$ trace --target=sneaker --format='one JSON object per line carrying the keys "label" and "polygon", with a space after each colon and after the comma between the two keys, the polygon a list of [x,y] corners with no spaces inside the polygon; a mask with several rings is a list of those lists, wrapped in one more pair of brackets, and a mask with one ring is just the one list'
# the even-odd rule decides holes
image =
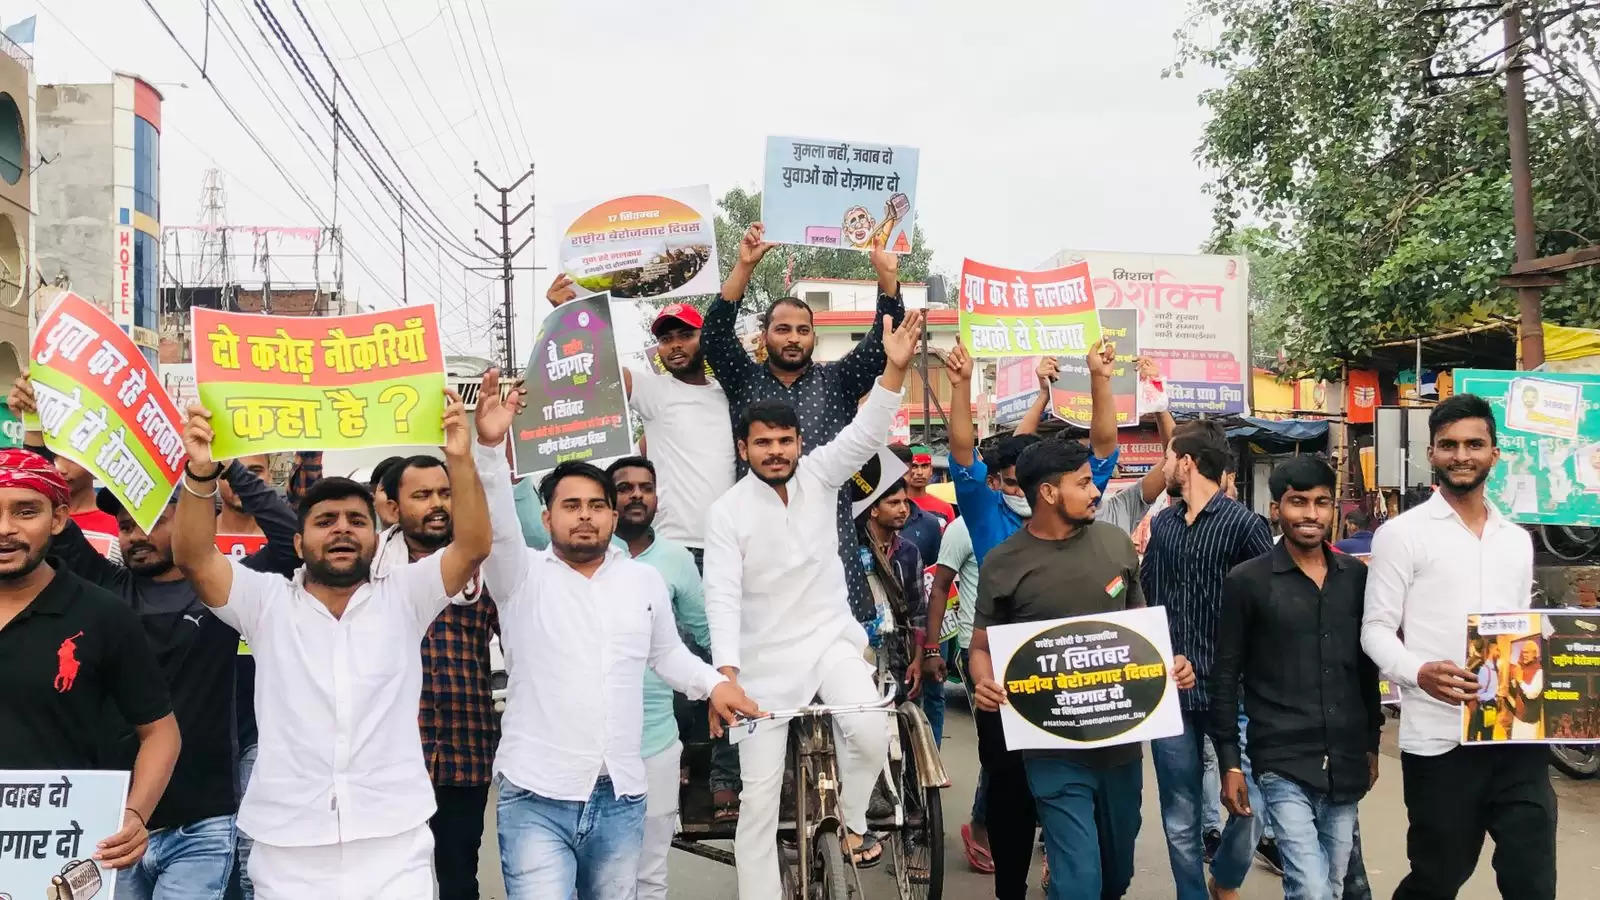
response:
{"label": "sneaker", "polygon": [[1208,829],[1203,833],[1204,859],[1207,864],[1213,863],[1216,851],[1220,845],[1222,837],[1220,830],[1214,829]]}
{"label": "sneaker", "polygon": [[1275,840],[1270,838],[1263,838],[1258,844],[1255,854],[1255,859],[1276,875],[1282,877],[1284,873],[1281,854]]}

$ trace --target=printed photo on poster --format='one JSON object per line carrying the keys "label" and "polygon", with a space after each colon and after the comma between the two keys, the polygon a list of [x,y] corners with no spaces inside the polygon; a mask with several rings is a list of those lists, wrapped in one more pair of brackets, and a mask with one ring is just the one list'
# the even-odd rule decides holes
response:
{"label": "printed photo on poster", "polygon": [[598,203],[562,204],[556,212],[560,229],[559,257],[561,268],[573,281],[592,293],[606,292],[618,299],[660,300],[715,293],[720,283],[713,218],[716,210],[707,185],[610,198]]}
{"label": "printed photo on poster", "polygon": [[567,461],[601,462],[633,453],[631,425],[612,323],[612,308],[608,294],[598,294],[569,301],[549,313],[541,325],[523,376],[527,394],[524,407],[513,423],[515,467],[519,476],[542,474]]}
{"label": "printed photo on poster", "polygon": [[1467,744],[1494,743],[1600,743],[1600,614],[1574,610],[1542,610],[1475,614],[1468,616],[1466,667],[1476,678],[1479,686],[1473,699],[1462,706],[1462,741]]}
{"label": "printed photo on poster", "polygon": [[1511,382],[1506,404],[1506,421],[1508,427],[1522,431],[1564,438],[1577,437],[1583,410],[1581,388],[1575,384],[1538,378],[1516,378]]}
{"label": "printed photo on poster", "polygon": [[1499,510],[1517,523],[1600,527],[1600,418],[1582,414],[1584,409],[1600,406],[1600,376],[1540,372],[1536,378],[1518,371],[1456,369],[1453,380],[1455,391],[1483,396],[1494,412],[1501,455],[1488,480],[1487,491]]}
{"label": "printed photo on poster", "polygon": [[1084,263],[1092,273],[1095,301],[1101,310],[1133,309],[1137,314],[1141,354],[1154,360],[1167,390],[1171,412],[1178,416],[1198,414],[1249,414],[1248,263],[1243,256],[1126,253],[1066,249],[1044,261],[1042,268]]}
{"label": "printed photo on poster", "polygon": [[1082,264],[1035,273],[993,266],[966,259],[963,264],[959,314],[959,330],[962,341],[974,358],[1021,356],[1083,356],[1100,338],[1100,325],[1088,267]]}
{"label": "printed photo on poster", "polygon": [[273,316],[192,308],[196,389],[203,405],[212,413],[213,447],[219,458],[293,450],[328,450],[442,445],[445,379],[443,353],[435,306],[419,305],[355,315],[331,317]]}
{"label": "printed photo on poster", "polygon": [[761,215],[767,241],[795,245],[861,250],[884,250],[898,254],[909,253],[914,232],[918,149],[907,147],[786,137],[767,138]]}
{"label": "printed photo on poster", "polygon": [[1008,749],[1082,749],[1123,744],[1180,734],[1183,727],[1176,686],[1171,677],[1172,655],[1165,608],[1154,607],[1075,617],[988,627],[987,632],[998,678],[1008,697],[1000,712]]}
{"label": "printed photo on poster", "polygon": [[40,770],[0,770],[0,849],[0,898],[62,898],[66,900],[114,900],[118,873],[100,866],[93,858],[98,843],[121,829],[130,776],[126,771]]}
{"label": "printed photo on poster", "polygon": [[[1115,344],[1111,383],[1114,404],[1116,427],[1121,428],[1137,427],[1139,423],[1139,394],[1141,388],[1138,369],[1139,348],[1137,340],[1136,313],[1130,310],[1102,310],[1098,313],[1102,340]],[[1062,356],[1057,359],[1058,375],[1051,390],[1051,412],[1057,418],[1081,428],[1089,428],[1092,415],[1091,378],[1087,362],[1087,354],[1079,356]]]}
{"label": "printed photo on poster", "polygon": [[996,362],[994,397],[994,423],[998,426],[1014,426],[1020,422],[1037,397],[1041,388],[1037,372],[1039,361],[1038,357],[1003,357]]}

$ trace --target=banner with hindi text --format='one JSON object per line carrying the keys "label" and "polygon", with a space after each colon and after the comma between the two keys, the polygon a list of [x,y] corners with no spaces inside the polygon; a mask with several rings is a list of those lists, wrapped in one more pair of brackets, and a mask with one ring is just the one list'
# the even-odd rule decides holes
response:
{"label": "banner with hindi text", "polygon": [[1479,688],[1473,699],[1462,705],[1462,742],[1467,745],[1495,743],[1600,743],[1600,615],[1593,611],[1544,609],[1472,614],[1467,617],[1465,657],[1467,670],[1476,676]]}
{"label": "banner with hindi text", "polygon": [[435,307],[421,305],[348,316],[326,317],[276,316],[193,308],[195,384],[202,404],[211,412],[216,458],[284,451],[442,445],[445,378],[440,334]]}
{"label": "banner with hindi text", "polygon": [[557,220],[561,229],[559,256],[562,271],[580,286],[592,292],[609,292],[614,298],[656,301],[716,293],[720,285],[714,222],[715,206],[707,185],[605,199],[601,202],[563,204],[557,208]]}
{"label": "banner with hindi text", "polygon": [[545,316],[522,377],[527,393],[524,407],[513,422],[513,452],[517,474],[526,476],[546,472],[567,461],[602,462],[634,453],[628,406],[615,339],[609,295],[602,293],[565,302]]}
{"label": "banner with hindi text", "polygon": [[1083,357],[1101,334],[1088,267],[1082,264],[1038,272],[1000,268],[967,259],[963,264],[959,314],[961,340],[974,358],[1021,356],[1054,356]]}
{"label": "banner with hindi text", "polygon": [[117,872],[103,868],[92,858],[98,842],[116,833],[121,827],[129,780],[127,771],[33,770],[0,770],[0,871],[0,898],[87,898],[91,900],[114,900]]}
{"label": "banner with hindi text", "polygon": [[31,347],[30,374],[41,432],[48,448],[86,468],[117,497],[141,528],[152,529],[176,486],[186,457],[181,438],[182,417],[164,390],[161,381],[131,338],[94,304],[73,293],[66,293],[40,318]]}
{"label": "banner with hindi text", "polygon": [[[1139,423],[1138,400],[1140,385],[1137,362],[1139,355],[1135,312],[1129,310],[1100,310],[1098,314],[1102,338],[1114,346],[1111,382],[1116,427],[1121,428],[1137,427]],[[1051,388],[1051,410],[1056,417],[1077,427],[1090,428],[1092,413],[1091,380],[1086,355],[1058,357],[1058,376]]]}
{"label": "banner with hindi text", "polygon": [[917,148],[786,137],[767,138],[761,215],[767,241],[805,246],[909,253],[914,232],[916,188],[919,154]]}

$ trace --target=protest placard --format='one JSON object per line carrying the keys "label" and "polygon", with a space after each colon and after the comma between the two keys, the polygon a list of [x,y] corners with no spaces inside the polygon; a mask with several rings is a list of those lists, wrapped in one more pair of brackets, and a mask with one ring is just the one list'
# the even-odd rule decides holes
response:
{"label": "protest placard", "polygon": [[1590,409],[1600,408],[1600,376],[1541,372],[1533,373],[1499,370],[1455,369],[1454,378],[1456,392],[1476,394],[1488,401],[1496,420],[1500,460],[1491,471],[1487,484],[1488,497],[1513,521],[1525,524],[1600,526],[1600,417],[1587,415]]}
{"label": "protest placard", "polygon": [[608,292],[615,298],[658,300],[717,292],[719,276],[713,218],[715,209],[708,186],[704,185],[607,199],[597,203],[569,203],[557,207],[557,220],[560,228],[559,257],[561,268],[575,283],[592,292]]}
{"label": "protest placard", "polygon": [[852,504],[852,517],[860,517],[893,484],[904,476],[908,470],[907,465],[887,447],[883,447],[856,472],[846,484]]}
{"label": "protest placard", "polygon": [[195,383],[195,368],[193,363],[165,363],[160,365],[159,372],[163,387],[173,401],[180,413],[186,414],[189,405],[200,402]]}
{"label": "protest placard", "polygon": [[1014,427],[1022,419],[1037,397],[1040,390],[1039,379],[1037,375],[1038,359],[1034,357],[1003,357],[996,362],[994,397],[995,406],[994,423],[998,426]]}
{"label": "protest placard", "polygon": [[1462,741],[1467,744],[1498,743],[1600,743],[1600,612],[1573,610],[1521,611],[1473,614],[1467,618],[1466,668],[1478,678],[1478,696],[1462,705]]}
{"label": "protest placard", "polygon": [[99,841],[116,833],[121,827],[130,774],[124,771],[34,770],[0,770],[0,871],[0,897],[29,898],[63,898],[73,900],[114,900],[117,874],[101,867],[92,857]]}
{"label": "protest placard", "polygon": [[1126,253],[1066,250],[1047,259],[1042,268],[1085,263],[1092,274],[1094,297],[1101,310],[1131,309],[1138,312],[1139,349],[1154,361],[1167,388],[1171,411],[1176,414],[1249,414],[1248,263],[1243,256]]}
{"label": "protest placard", "polygon": [[520,476],[543,473],[566,461],[600,462],[633,453],[631,425],[612,324],[610,297],[604,293],[568,301],[549,313],[541,325],[523,376],[527,394],[524,408],[513,423],[515,465]]}
{"label": "protest placard", "polygon": [[[1130,310],[1102,310],[1098,313],[1102,339],[1115,345],[1111,384],[1117,428],[1138,427],[1139,419],[1137,406],[1140,387],[1137,362],[1139,351],[1137,340],[1136,313]],[[1088,428],[1092,417],[1091,379],[1086,355],[1057,358],[1058,376],[1051,390],[1051,410],[1056,417],[1077,427]]]}
{"label": "protest placard", "polygon": [[963,264],[959,322],[961,340],[974,358],[1021,356],[1065,356],[1082,358],[1101,335],[1088,266],[1082,264],[1035,273],[992,266],[968,259]]}
{"label": "protest placard", "polygon": [[66,293],[41,317],[32,341],[30,373],[40,426],[46,447],[86,468],[115,495],[142,529],[152,528],[176,486],[186,456],[181,439],[182,418],[161,385],[160,379],[129,336],[95,305],[74,293]]}
{"label": "protest placard", "polygon": [[918,149],[907,147],[771,136],[767,141],[761,215],[767,241],[796,245],[909,253],[914,230]]}
{"label": "protest placard", "polygon": [[436,310],[431,306],[412,306],[372,313],[334,317],[273,316],[193,308],[195,378],[201,402],[212,413],[213,449],[218,458],[292,450],[329,450],[406,446],[438,446],[443,443],[444,367]]}
{"label": "protest placard", "polygon": [[241,534],[216,534],[216,545],[221,553],[238,559],[242,559],[263,548],[267,540],[264,535]]}
{"label": "protest placard", "polygon": [[987,631],[996,674],[1008,697],[1000,711],[1008,749],[1084,749],[1136,742],[1179,734],[1184,729],[1175,686],[1171,676],[1173,657],[1164,607],[1153,607],[989,627]]}

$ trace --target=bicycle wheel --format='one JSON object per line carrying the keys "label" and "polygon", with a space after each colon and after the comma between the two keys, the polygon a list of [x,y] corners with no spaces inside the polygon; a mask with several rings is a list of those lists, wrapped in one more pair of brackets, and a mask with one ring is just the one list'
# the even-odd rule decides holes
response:
{"label": "bicycle wheel", "polygon": [[815,880],[813,888],[820,900],[849,900],[848,865],[845,860],[840,835],[832,833],[819,834],[814,852],[816,863]]}
{"label": "bicycle wheel", "polygon": [[906,809],[906,823],[893,835],[897,864],[896,881],[901,900],[941,900],[944,876],[945,855],[941,797],[938,789],[925,789],[920,784],[920,773],[916,767],[914,754],[908,752],[901,770],[901,789]]}

